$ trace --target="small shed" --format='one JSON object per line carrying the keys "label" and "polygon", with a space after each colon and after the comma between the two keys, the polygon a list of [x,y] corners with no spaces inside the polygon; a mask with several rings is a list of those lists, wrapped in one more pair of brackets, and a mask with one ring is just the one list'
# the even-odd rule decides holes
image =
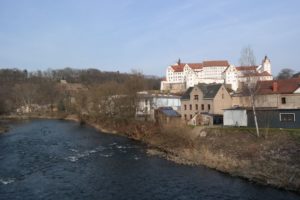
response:
{"label": "small shed", "polygon": [[161,108],[156,109],[155,114],[156,123],[157,121],[160,124],[168,124],[172,123],[177,124],[175,123],[180,124],[181,122],[181,115],[171,107],[159,107]]}
{"label": "small shed", "polygon": [[235,108],[226,109],[224,110],[224,114],[223,125],[226,126],[247,126],[248,120],[247,114],[247,110],[244,108],[237,107]]}

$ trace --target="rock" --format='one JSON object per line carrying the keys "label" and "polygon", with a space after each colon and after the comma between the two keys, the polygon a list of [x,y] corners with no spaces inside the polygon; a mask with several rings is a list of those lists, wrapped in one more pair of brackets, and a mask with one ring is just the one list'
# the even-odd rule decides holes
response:
{"label": "rock", "polygon": [[203,130],[202,130],[199,135],[201,137],[206,137],[207,136],[207,132]]}

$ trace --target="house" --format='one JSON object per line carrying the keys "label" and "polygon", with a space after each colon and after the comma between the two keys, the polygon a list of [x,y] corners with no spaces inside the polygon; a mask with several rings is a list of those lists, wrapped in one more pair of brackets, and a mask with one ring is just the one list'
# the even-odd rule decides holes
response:
{"label": "house", "polygon": [[174,110],[179,112],[181,103],[179,95],[171,94],[157,93],[149,91],[143,91],[138,93],[138,103],[137,107],[136,116],[137,118],[146,120],[150,120],[154,121],[155,119],[155,110],[161,107],[170,107]]}
{"label": "house", "polygon": [[[300,116],[300,109],[294,109],[262,108],[256,108],[256,112],[258,124],[258,128],[300,128],[300,122],[299,124]],[[234,108],[224,109],[224,126],[236,126],[255,127],[253,112],[252,108],[248,107],[238,107]]]}
{"label": "house", "polygon": [[161,107],[156,110],[155,111],[155,116],[156,122],[158,122],[160,124],[172,124],[176,125],[181,124],[181,115],[171,107]]}
{"label": "house", "polygon": [[193,87],[189,87],[186,91],[181,98],[181,112],[182,120],[190,124],[196,125],[203,124],[213,124],[217,122],[222,122],[221,118],[223,114],[223,110],[231,107],[232,102],[231,97],[224,85],[225,84],[198,84]]}
{"label": "house", "polygon": [[[292,78],[290,79],[279,80],[261,81],[257,82],[257,88],[255,94],[255,103],[256,107],[271,107],[281,109],[293,109],[300,108],[300,78]],[[232,97],[233,106],[246,107],[251,107],[250,95],[245,91],[238,93],[234,94]]]}

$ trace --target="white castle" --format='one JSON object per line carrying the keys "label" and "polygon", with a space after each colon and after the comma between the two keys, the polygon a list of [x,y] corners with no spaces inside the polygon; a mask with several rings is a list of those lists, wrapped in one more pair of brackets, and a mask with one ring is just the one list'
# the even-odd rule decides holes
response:
{"label": "white castle", "polygon": [[204,83],[208,84],[213,83],[223,83],[232,88],[231,89],[236,91],[242,83],[247,82],[251,80],[272,80],[273,78],[271,74],[271,62],[266,55],[263,60],[261,65],[257,66],[237,66],[232,65],[226,60],[204,61],[201,63],[181,63],[180,59],[173,65],[168,66],[166,72],[166,79],[161,82],[161,90],[168,90],[172,92],[180,92],[199,83]]}

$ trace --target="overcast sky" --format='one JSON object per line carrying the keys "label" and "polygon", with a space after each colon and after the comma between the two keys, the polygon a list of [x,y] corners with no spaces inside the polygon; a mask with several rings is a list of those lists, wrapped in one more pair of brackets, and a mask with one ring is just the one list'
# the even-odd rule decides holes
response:
{"label": "overcast sky", "polygon": [[204,60],[225,59],[233,64],[238,65],[241,49],[249,44],[254,51],[258,65],[266,54],[271,60],[273,71],[275,75],[283,68],[290,68],[300,72],[300,0],[253,0],[249,1],[241,0],[131,0],[0,0],[0,68],[14,67],[32,70],[52,68],[53,69],[66,67],[83,68],[97,68],[104,71],[115,71],[128,72],[132,69],[140,69],[144,74],[164,76],[166,67],[176,62],[179,57],[184,62],[200,62]]}

